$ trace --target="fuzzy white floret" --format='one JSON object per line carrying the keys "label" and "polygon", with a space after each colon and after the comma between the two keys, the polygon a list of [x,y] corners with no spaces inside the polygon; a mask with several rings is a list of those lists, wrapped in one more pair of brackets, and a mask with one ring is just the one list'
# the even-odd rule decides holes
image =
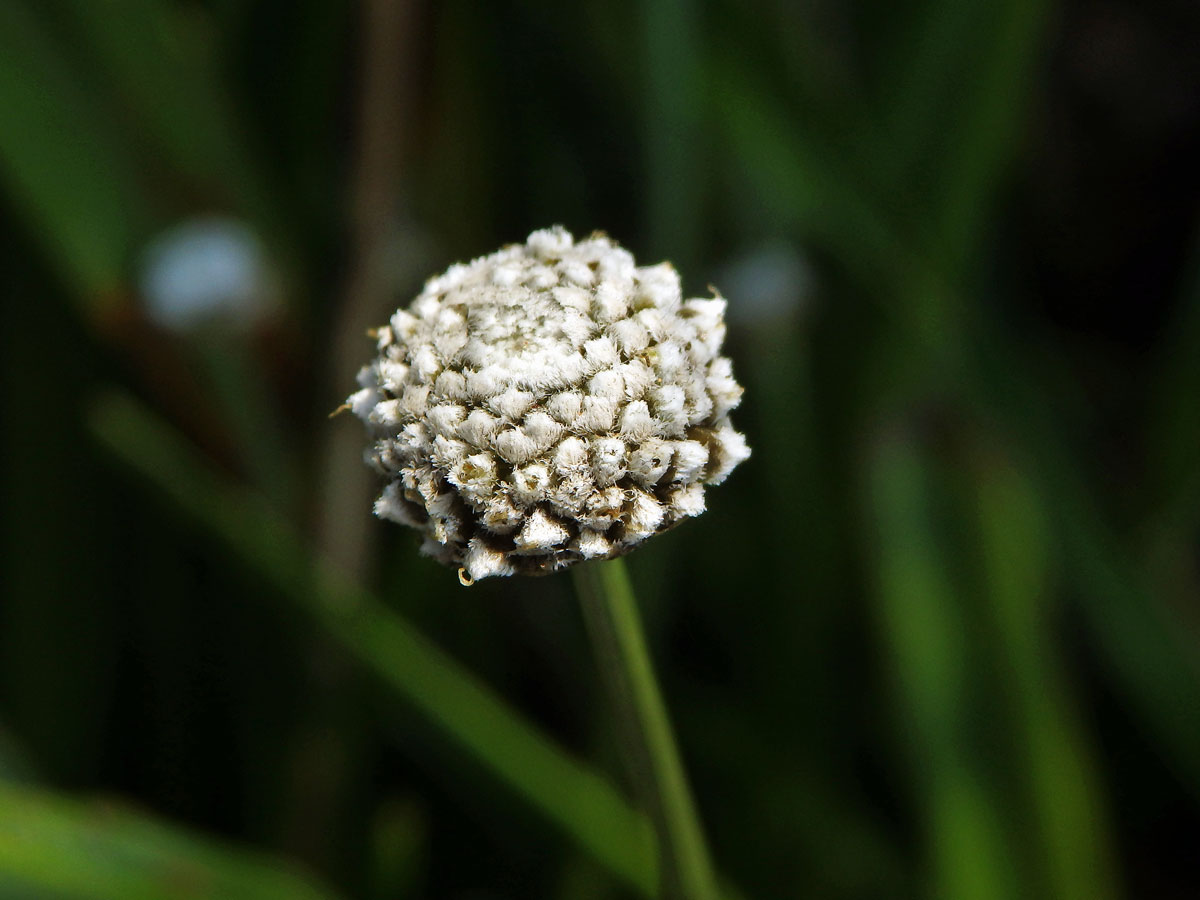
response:
{"label": "fuzzy white floret", "polygon": [[604,532],[583,527],[571,547],[585,559],[604,558],[612,551],[611,543],[606,539]]}
{"label": "fuzzy white floret", "polygon": [[520,429],[512,428],[501,431],[494,440],[494,448],[503,461],[514,464],[523,464],[533,458],[538,452],[537,443]]}
{"label": "fuzzy white floret", "polygon": [[529,438],[534,441],[540,451],[544,451],[554,445],[563,432],[563,427],[544,411],[535,411],[526,416],[522,429]]}
{"label": "fuzzy white floret", "polygon": [[735,467],[750,457],[751,453],[744,436],[730,427],[725,427],[716,433],[714,442],[713,465],[706,479],[707,484],[720,484]]}
{"label": "fuzzy white floret", "polygon": [[366,421],[370,421],[370,417],[378,401],[378,391],[372,387],[366,387],[354,393],[348,398],[347,403],[354,415]]}
{"label": "fuzzy white floret", "polygon": [[583,406],[573,425],[575,430],[585,433],[597,434],[607,432],[613,425],[618,407],[617,402],[606,397],[586,396],[583,400]]}
{"label": "fuzzy white floret", "polygon": [[497,414],[511,420],[519,420],[533,404],[536,396],[531,392],[519,390],[514,386],[500,394],[489,399],[487,406]]}
{"label": "fuzzy white floret", "polygon": [[698,482],[687,485],[681,486],[670,494],[668,498],[668,506],[671,514],[676,518],[696,516],[702,514],[705,510],[705,501],[703,488]]}
{"label": "fuzzy white floret", "polygon": [[708,462],[709,452],[706,446],[698,441],[690,440],[676,442],[674,450],[674,463],[677,481],[687,484],[696,481]]}
{"label": "fuzzy white floret", "polygon": [[645,267],[638,271],[639,296],[657,308],[671,312],[678,308],[682,298],[680,278],[674,267],[666,262],[655,266]]}
{"label": "fuzzy white floret", "polygon": [[570,533],[560,522],[552,518],[540,509],[536,509],[526,521],[515,538],[516,552],[523,553],[534,551],[545,551],[562,544],[568,540]]}
{"label": "fuzzy white floret", "polygon": [[583,509],[579,516],[579,520],[586,527],[601,531],[606,530],[611,527],[620,519],[624,506],[624,492],[615,485],[601,490],[595,491],[586,498]]}
{"label": "fuzzy white floret", "polygon": [[480,523],[488,530],[496,534],[509,534],[522,524],[525,518],[524,512],[516,507],[509,496],[505,494],[493,494],[485,503]]}
{"label": "fuzzy white floret", "polygon": [[428,406],[428,397],[431,388],[427,385],[417,385],[411,384],[404,387],[402,396],[398,401],[394,401],[398,410],[410,419],[417,419],[425,416]]}
{"label": "fuzzy white floret", "polygon": [[420,523],[413,514],[409,505],[404,501],[398,482],[392,482],[386,486],[379,498],[375,501],[374,512],[379,517],[402,524],[417,527]]}
{"label": "fuzzy white floret", "polygon": [[432,444],[431,457],[436,467],[440,470],[448,473],[467,458],[471,448],[464,442],[446,437],[440,434],[434,437]]}
{"label": "fuzzy white floret", "polygon": [[531,506],[543,500],[547,497],[551,484],[550,468],[543,464],[538,463],[514,470],[512,479],[513,483],[513,495],[516,500],[527,506]]}
{"label": "fuzzy white floret", "polygon": [[553,395],[546,404],[546,409],[556,420],[565,425],[570,425],[579,415],[582,409],[583,395],[578,391],[565,391]]}
{"label": "fuzzy white floret", "polygon": [[560,264],[559,270],[566,281],[573,285],[586,288],[591,287],[595,279],[595,274],[587,264],[579,260],[568,260]]}
{"label": "fuzzy white floret", "polygon": [[674,451],[671,442],[651,438],[638,446],[631,455],[629,465],[629,474],[641,485],[648,488],[655,486],[660,482],[672,462]]}
{"label": "fuzzy white floret", "polygon": [[634,359],[612,370],[620,375],[624,386],[624,399],[630,401],[639,399],[654,385],[655,381],[653,370],[640,360]]}
{"label": "fuzzy white floret", "polygon": [[610,281],[604,281],[596,287],[593,297],[593,315],[596,321],[606,324],[611,323],[624,317],[628,310],[628,296],[617,283]]}
{"label": "fuzzy white floret", "polygon": [[631,498],[627,500],[628,508],[628,518],[622,539],[622,543],[634,543],[643,540],[656,532],[666,517],[666,512],[660,502],[651,494],[643,490],[633,489]]}
{"label": "fuzzy white floret", "polygon": [[617,369],[608,369],[596,373],[590,380],[588,384],[588,392],[590,396],[616,402],[623,400],[625,393],[625,384],[621,374]]}
{"label": "fuzzy white floret", "polygon": [[639,443],[652,437],[657,429],[657,425],[651,416],[647,404],[640,400],[629,403],[625,406],[620,418],[620,429],[622,436],[625,440]]}
{"label": "fuzzy white floret", "polygon": [[434,393],[442,399],[454,402],[462,402],[467,399],[466,382],[465,376],[460,372],[445,370],[436,377],[434,384]]}
{"label": "fuzzy white floret", "polygon": [[610,330],[621,351],[628,357],[643,351],[650,344],[650,333],[644,325],[635,319],[624,319],[613,324]]}
{"label": "fuzzy white floret", "polygon": [[554,226],[550,228],[533,231],[527,240],[527,245],[530,251],[537,256],[543,258],[558,256],[566,252],[573,244],[572,236],[567,230],[560,226]]}
{"label": "fuzzy white floret", "polygon": [[586,442],[577,437],[569,437],[560,442],[554,457],[554,467],[558,470],[565,473],[576,469],[580,469],[588,465],[588,454]]}
{"label": "fuzzy white floret", "polygon": [[399,400],[388,400],[376,403],[370,410],[367,417],[368,422],[385,428],[398,427],[405,413],[400,407]]}
{"label": "fuzzy white floret", "polygon": [[624,441],[616,438],[601,438],[592,442],[591,449],[591,458],[593,471],[598,485],[605,487],[614,484],[626,473],[626,465],[627,449]]}
{"label": "fuzzy white floret", "polygon": [[448,477],[449,482],[457,487],[461,496],[474,506],[486,504],[494,493],[497,476],[495,462],[491,454],[475,454],[461,461],[450,470]]}
{"label": "fuzzy white floret", "polygon": [[595,370],[608,369],[620,363],[621,357],[613,338],[604,336],[587,341],[584,346],[584,355],[586,360]]}
{"label": "fuzzy white floret", "polygon": [[500,427],[500,420],[481,409],[474,409],[458,428],[458,436],[472,446],[481,447],[485,446]]}
{"label": "fuzzy white floret", "polygon": [[466,417],[467,413],[465,406],[454,404],[441,404],[428,408],[427,417],[431,430],[436,435],[452,436],[457,434],[459,427]]}
{"label": "fuzzy white floret", "polygon": [[504,553],[489,546],[481,538],[473,538],[470,542],[463,563],[470,580],[477,580],[488,577],[500,575],[511,575],[515,569]]}

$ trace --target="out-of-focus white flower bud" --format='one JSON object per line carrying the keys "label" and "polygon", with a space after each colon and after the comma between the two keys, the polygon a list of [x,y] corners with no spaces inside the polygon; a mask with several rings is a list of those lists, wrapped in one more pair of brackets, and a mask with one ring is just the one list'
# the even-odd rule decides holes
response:
{"label": "out-of-focus white flower bud", "polygon": [[620,556],[651,536],[704,511],[703,485],[718,483],[751,454],[742,435],[732,429],[727,416],[742,397],[729,360],[720,356],[725,304],[722,298],[683,300],[678,273],[668,264],[638,268],[630,254],[599,234],[578,243],[558,226],[533,233],[525,244],[511,246],[430,279],[421,295],[377,331],[378,357],[359,374],[361,389],[348,399],[349,408],[366,423],[374,440],[367,458],[389,481],[375,506],[377,515],[424,531],[424,552],[459,568],[464,583],[493,575],[542,574],[588,559]]}
{"label": "out-of-focus white flower bud", "polygon": [[250,328],[273,312],[277,299],[275,279],[261,242],[247,225],[237,220],[223,217],[205,217],[188,220],[161,233],[146,248],[141,265],[140,286],[148,314],[159,326],[173,331],[184,332],[211,325],[240,330]]}

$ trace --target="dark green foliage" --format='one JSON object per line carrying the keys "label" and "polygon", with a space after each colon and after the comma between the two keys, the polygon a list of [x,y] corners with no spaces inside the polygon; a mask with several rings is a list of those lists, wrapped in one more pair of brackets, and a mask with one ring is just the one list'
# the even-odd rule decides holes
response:
{"label": "dark green foliage", "polygon": [[[470,589],[416,554],[413,535],[371,519],[357,420],[329,418],[372,348],[360,331],[409,298],[425,277],[552,223],[610,233],[646,263],[672,258],[693,296],[714,282],[730,300],[729,354],[748,394],[734,418],[755,456],[709,496],[711,510],[630,557],[662,682],[717,865],[732,897],[1160,898],[1191,896],[1200,880],[1200,224],[1200,22],[1191,4],[781,0],[341,4],[326,0],[0,0],[0,403],[0,573],[0,897],[522,897],[594,898],[652,894],[656,861],[646,820],[633,809],[568,578],[517,579]],[[250,225],[271,261],[274,305],[245,330],[217,320],[174,332],[146,313],[140,268],[146,243],[180,221],[219,214]]]}

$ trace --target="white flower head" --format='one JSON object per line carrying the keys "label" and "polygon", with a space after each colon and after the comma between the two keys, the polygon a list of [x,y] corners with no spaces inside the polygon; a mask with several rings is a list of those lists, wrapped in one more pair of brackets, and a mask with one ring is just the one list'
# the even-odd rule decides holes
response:
{"label": "white flower head", "polygon": [[720,483],[751,451],[727,418],[743,394],[728,359],[719,355],[725,330],[723,298],[683,300],[678,273],[668,264],[638,268],[629,253],[599,233],[577,243],[561,226],[532,233],[526,242],[452,268],[427,282],[422,293],[376,332],[378,356],[358,374],[361,388],[347,403],[367,424],[374,440],[367,459],[389,481],[374,507],[378,516],[421,529],[424,553],[459,568],[463,583],[494,575],[544,574],[587,559],[621,556],[649,537],[705,510],[703,486]]}

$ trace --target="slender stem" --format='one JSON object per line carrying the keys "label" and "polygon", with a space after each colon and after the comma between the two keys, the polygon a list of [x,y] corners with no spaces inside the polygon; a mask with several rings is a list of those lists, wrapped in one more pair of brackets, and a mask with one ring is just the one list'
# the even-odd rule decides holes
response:
{"label": "slender stem", "polygon": [[621,744],[640,800],[653,820],[659,839],[660,895],[688,900],[716,900],[720,895],[698,815],[688,784],[668,714],[655,676],[630,581],[622,559],[582,564],[573,569],[577,592],[602,675],[613,698],[622,738]]}

